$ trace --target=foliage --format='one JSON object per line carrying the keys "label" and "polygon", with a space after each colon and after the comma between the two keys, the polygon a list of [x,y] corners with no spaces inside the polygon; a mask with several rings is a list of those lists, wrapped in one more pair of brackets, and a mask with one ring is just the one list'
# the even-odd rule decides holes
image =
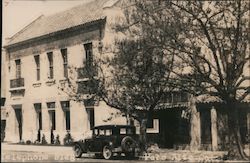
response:
{"label": "foliage", "polygon": [[61,143],[59,137],[59,135],[57,134],[55,142],[55,145],[60,145]]}
{"label": "foliage", "polygon": [[44,145],[45,145],[49,143],[47,142],[44,134],[43,133],[41,144]]}
{"label": "foliage", "polygon": [[26,143],[27,145],[31,145],[33,143],[29,140],[27,140]]}
{"label": "foliage", "polygon": [[54,144],[55,143],[53,130],[51,128],[51,137],[50,135],[51,139],[51,144]]}
{"label": "foliage", "polygon": [[[250,57],[249,54],[249,2],[244,0],[230,1],[166,1],[162,0],[158,1],[149,0],[143,1],[138,1],[134,0],[134,9],[130,14],[130,21],[129,25],[124,26],[124,24],[117,29],[125,31],[129,29],[141,29],[135,35],[143,36],[149,45],[167,51],[174,56],[173,68],[171,72],[170,82],[173,81],[170,85],[180,90],[185,91],[193,95],[194,99],[198,96],[204,96],[209,98],[214,97],[217,101],[225,104],[228,109],[227,114],[229,118],[228,124],[230,129],[229,132],[230,144],[229,153],[233,153],[243,158],[247,158],[243,150],[239,130],[239,119],[237,105],[242,101],[247,98],[250,92],[250,87],[249,82],[250,78],[248,73]],[[233,149],[238,147],[238,151]]]}
{"label": "foliage", "polygon": [[69,131],[67,131],[67,133],[64,138],[63,141],[64,141],[64,145],[70,145],[68,146],[73,145],[74,140],[71,135]]}

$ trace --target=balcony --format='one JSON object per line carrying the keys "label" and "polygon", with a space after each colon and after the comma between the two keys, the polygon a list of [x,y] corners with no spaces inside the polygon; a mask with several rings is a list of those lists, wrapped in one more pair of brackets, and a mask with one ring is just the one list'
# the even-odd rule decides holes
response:
{"label": "balcony", "polygon": [[19,79],[14,79],[10,80],[10,87],[11,89],[14,88],[24,87],[24,78],[17,78]]}
{"label": "balcony", "polygon": [[97,76],[97,68],[96,67],[92,67],[88,68],[84,67],[82,68],[78,68],[77,71],[77,78],[79,79],[90,78],[96,76]]}

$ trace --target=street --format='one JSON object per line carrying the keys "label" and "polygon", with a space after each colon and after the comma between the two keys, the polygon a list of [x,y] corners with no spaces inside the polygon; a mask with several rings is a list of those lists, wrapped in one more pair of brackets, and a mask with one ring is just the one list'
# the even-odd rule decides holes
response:
{"label": "street", "polygon": [[66,154],[52,153],[35,152],[21,151],[3,151],[1,156],[2,158],[1,162],[53,162],[51,161],[60,162],[131,162],[135,163],[139,162],[143,162],[143,160],[127,160],[123,157],[115,157],[115,158],[111,160],[99,159],[96,158],[92,155],[85,155],[83,154],[82,158],[74,158],[74,156],[70,154]]}
{"label": "street", "polygon": [[115,157],[112,160],[98,159],[92,154],[83,154],[81,158],[75,158],[73,154],[73,151],[71,147],[53,146],[47,146],[25,145],[19,145],[5,144],[5,143],[1,145],[2,147],[1,158],[1,162],[55,162],[107,162],[131,162],[135,163],[139,162],[143,162],[143,160],[137,160],[139,159],[131,160],[126,160],[124,156],[119,157]]}

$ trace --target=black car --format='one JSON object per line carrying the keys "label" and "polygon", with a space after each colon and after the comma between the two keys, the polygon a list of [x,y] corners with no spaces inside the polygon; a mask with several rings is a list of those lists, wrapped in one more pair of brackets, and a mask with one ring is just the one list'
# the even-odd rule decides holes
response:
{"label": "black car", "polygon": [[92,136],[91,138],[74,142],[74,148],[73,146],[75,157],[78,158],[82,156],[82,153],[94,153],[97,157],[101,156],[105,158],[106,159],[110,159],[114,156],[114,152],[115,153],[119,155],[123,153],[126,155],[124,156],[130,157],[130,158],[135,156],[135,152],[138,151],[138,143],[139,137],[140,136],[136,135],[136,131],[135,126],[127,125],[105,125],[101,126],[97,126],[92,129]]}

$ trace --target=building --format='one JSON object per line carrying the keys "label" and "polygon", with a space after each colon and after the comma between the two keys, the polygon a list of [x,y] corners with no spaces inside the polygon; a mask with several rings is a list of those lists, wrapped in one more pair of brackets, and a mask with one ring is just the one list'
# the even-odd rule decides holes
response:
{"label": "building", "polygon": [[4,141],[5,135],[6,119],[7,117],[5,105],[6,97],[5,80],[3,80],[5,76],[5,72],[6,68],[5,63],[5,51],[6,50],[2,49],[1,62],[1,142]]}
{"label": "building", "polygon": [[[122,124],[126,123],[126,119],[122,117],[118,117],[111,122],[110,121],[104,122],[109,117],[111,112],[117,112],[117,110],[107,107],[102,101],[97,105],[93,104],[87,105],[70,100],[68,95],[58,89],[60,85],[65,83],[69,74],[69,66],[77,67],[78,71],[86,69],[91,63],[94,56],[99,54],[100,46],[105,39],[109,37],[109,28],[105,22],[113,18],[110,13],[117,1],[102,0],[98,0],[46,17],[42,15],[12,37],[6,46],[6,62],[8,66],[5,76],[6,86],[6,109],[8,116],[6,120],[6,134],[5,141],[16,142],[29,140],[35,142],[36,140],[40,141],[43,134],[48,142],[51,142],[51,131],[55,138],[58,134],[61,142],[69,130],[75,140],[82,138],[90,129],[93,126],[107,123]],[[78,77],[79,82],[83,82],[88,79],[83,75]]]}
{"label": "building", "polygon": [[[114,20],[122,11],[120,7],[122,2],[118,0],[96,0],[47,17],[40,16],[23,29],[13,36],[5,47],[6,51],[6,60],[7,66],[5,70],[6,96],[6,133],[5,141],[16,142],[29,140],[35,142],[36,140],[41,141],[43,135],[48,142],[51,142],[52,135],[59,136],[62,143],[67,132],[70,132],[73,138],[77,140],[85,136],[93,126],[104,124],[126,124],[126,118],[122,117],[117,117],[110,121],[106,121],[112,113],[118,112],[116,109],[108,107],[104,102],[100,101],[97,103],[89,102],[81,103],[71,100],[69,96],[58,88],[66,83],[70,73],[68,67],[77,67],[77,80],[79,84],[86,84],[88,80],[87,69],[91,69],[93,58],[101,55],[102,49],[111,44],[115,36],[110,26]],[[163,106],[158,108],[150,118],[147,131],[149,137],[149,141],[156,142],[162,147],[171,148],[187,148],[190,141],[190,125],[185,110],[189,107],[188,96],[177,91],[169,94]],[[219,102],[215,100],[205,102],[201,99],[198,105],[199,122],[198,127],[201,146],[206,149],[219,149],[220,144],[224,142],[222,131],[218,123],[219,115],[216,111],[220,106]],[[242,131],[243,135],[249,134],[250,125],[249,102],[247,101],[240,106],[245,110],[243,114],[242,126]]]}

